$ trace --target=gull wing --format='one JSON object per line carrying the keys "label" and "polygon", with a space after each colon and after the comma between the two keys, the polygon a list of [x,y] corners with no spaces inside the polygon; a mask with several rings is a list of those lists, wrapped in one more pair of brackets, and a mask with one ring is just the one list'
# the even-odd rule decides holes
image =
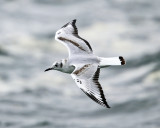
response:
{"label": "gull wing", "polygon": [[70,56],[77,54],[92,54],[92,49],[89,43],[85,39],[81,38],[78,34],[78,30],[76,26],[76,20],[72,20],[72,21],[66,24],[60,29],[56,32],[55,39],[60,42],[66,46],[69,52],[69,56]]}
{"label": "gull wing", "polygon": [[88,96],[94,101],[101,105],[105,107],[110,108],[110,107],[107,102],[104,95],[102,88],[98,80],[99,79],[100,67],[96,64],[87,64],[85,65],[77,66],[76,68],[71,75],[74,80],[79,88]]}

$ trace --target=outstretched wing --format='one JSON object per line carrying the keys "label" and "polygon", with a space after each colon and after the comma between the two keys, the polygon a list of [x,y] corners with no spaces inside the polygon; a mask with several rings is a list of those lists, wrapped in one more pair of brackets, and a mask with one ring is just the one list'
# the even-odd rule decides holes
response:
{"label": "outstretched wing", "polygon": [[74,80],[80,89],[88,96],[93,100],[99,104],[105,107],[110,108],[110,107],[107,102],[104,95],[102,88],[99,82],[98,81],[99,77],[100,69],[97,64],[87,64],[85,65],[76,67],[76,68],[71,75]]}
{"label": "outstretched wing", "polygon": [[89,43],[85,39],[81,38],[78,34],[78,30],[76,26],[76,20],[72,20],[72,21],[66,24],[60,29],[56,32],[55,39],[63,44],[67,47],[69,52],[69,56],[72,56],[74,54],[92,54],[92,49]]}

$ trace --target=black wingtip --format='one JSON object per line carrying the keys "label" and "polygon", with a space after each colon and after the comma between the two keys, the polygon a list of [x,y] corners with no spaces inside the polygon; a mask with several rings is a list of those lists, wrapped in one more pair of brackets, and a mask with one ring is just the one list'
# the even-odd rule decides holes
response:
{"label": "black wingtip", "polygon": [[108,108],[112,108],[107,104],[106,107]]}
{"label": "black wingtip", "polygon": [[73,27],[74,29],[72,34],[78,35],[78,30],[76,26],[76,21],[78,20],[75,19],[70,22],[70,23]]}
{"label": "black wingtip", "polygon": [[105,98],[104,104],[101,105],[107,108],[111,108],[108,104],[106,100]]}
{"label": "black wingtip", "polygon": [[70,24],[75,25],[77,20],[75,19],[70,22],[72,23]]}
{"label": "black wingtip", "polygon": [[69,22],[73,27],[76,26],[76,19],[74,19],[70,22]]}
{"label": "black wingtip", "polygon": [[64,28],[68,26],[68,25],[72,25],[73,29],[72,35],[73,34],[78,35],[78,30],[76,26],[76,19],[73,19],[73,20],[69,22],[60,28]]}
{"label": "black wingtip", "polygon": [[[97,70],[94,75],[93,78],[94,83],[95,82],[99,89],[102,100],[102,102],[98,101],[100,100],[95,99],[96,102],[103,106],[107,108],[111,108],[108,104],[104,95],[103,90],[99,82],[98,81],[100,72],[100,68],[97,68]],[[96,96],[91,96],[94,97]]]}
{"label": "black wingtip", "polygon": [[124,58],[121,56],[119,56],[120,62],[121,60],[121,65],[125,65],[125,63],[126,63]]}

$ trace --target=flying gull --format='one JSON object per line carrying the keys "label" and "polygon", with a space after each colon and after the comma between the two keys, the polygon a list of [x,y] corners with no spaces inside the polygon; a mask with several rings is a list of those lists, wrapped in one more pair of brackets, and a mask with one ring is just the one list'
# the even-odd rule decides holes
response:
{"label": "flying gull", "polygon": [[93,54],[93,51],[89,43],[78,35],[78,30],[76,26],[76,19],[75,19],[70,22],[66,24],[57,31],[54,39],[63,44],[67,47],[69,54],[68,58],[67,59],[63,59],[59,61],[54,62],[52,66],[44,71],[55,70],[57,70],[66,73],[71,74],[72,77],[79,88],[88,96],[94,101],[101,105],[105,107],[110,108],[108,104],[104,95],[103,90],[98,80],[99,79],[100,69],[103,68],[113,65],[123,65],[125,64],[125,60],[122,56],[109,58],[99,57]]}

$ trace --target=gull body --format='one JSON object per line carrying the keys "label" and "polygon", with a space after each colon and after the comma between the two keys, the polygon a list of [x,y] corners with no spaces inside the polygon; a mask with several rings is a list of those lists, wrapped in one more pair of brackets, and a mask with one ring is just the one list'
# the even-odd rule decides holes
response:
{"label": "gull body", "polygon": [[101,86],[98,80],[100,72],[100,68],[105,68],[112,65],[123,65],[125,64],[125,60],[122,56],[116,57],[107,58],[103,57],[99,57],[93,54],[92,48],[91,47],[89,43],[78,35],[78,30],[76,26],[76,20],[72,20],[72,21],[66,24],[60,29],[56,32],[55,39],[67,47],[69,54],[68,58],[64,59],[62,59],[53,63],[53,65],[49,68],[44,71],[55,70],[57,70],[62,72],[65,73],[71,74],[72,77],[76,83],[79,88],[88,96],[93,100],[99,104],[105,107],[110,108],[110,107],[107,102],[105,97]]}

